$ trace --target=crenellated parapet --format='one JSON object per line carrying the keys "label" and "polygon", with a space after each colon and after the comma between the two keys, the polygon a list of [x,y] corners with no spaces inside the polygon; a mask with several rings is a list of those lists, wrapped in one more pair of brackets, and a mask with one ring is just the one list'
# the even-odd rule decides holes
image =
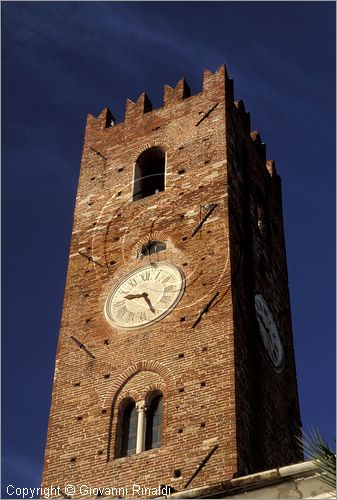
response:
{"label": "crenellated parapet", "polygon": [[[208,69],[205,69],[203,75],[202,92],[191,96],[191,90],[185,78],[180,79],[174,87],[164,83],[163,94],[163,103],[162,108],[158,108],[154,110],[150,99],[144,91],[135,101],[128,98],[126,100],[124,122],[117,124],[117,126],[125,124],[131,125],[145,115],[154,111],[166,110],[171,106],[176,106],[190,98],[205,95],[210,101],[217,102],[222,99],[235,108],[239,120],[245,133],[250,137],[261,160],[265,164],[271,176],[276,173],[274,163],[269,161],[266,164],[266,145],[262,141],[259,131],[251,131],[250,113],[246,111],[243,100],[234,100],[234,91],[233,80],[229,78],[227,70],[225,65],[221,65],[214,73]],[[109,108],[104,108],[97,118],[90,114],[88,115],[87,124],[87,128],[94,128],[100,130],[104,130],[116,125],[116,121]]]}
{"label": "crenellated parapet", "polygon": [[[202,94],[208,95],[211,98],[215,98],[221,93],[226,95],[230,101],[233,101],[233,80],[229,78],[225,65],[221,65],[214,73],[206,69],[203,76]],[[174,88],[167,84],[164,84],[163,95],[163,108],[167,108],[168,106],[175,105],[184,100],[192,97],[190,88],[185,78],[181,78]],[[151,101],[144,91],[135,102],[128,98],[126,101],[124,122],[132,122],[136,119],[153,110]],[[115,120],[109,108],[104,108],[97,118],[89,114],[87,120],[87,126],[102,129],[108,128],[115,124]],[[160,108],[155,110],[160,111]]]}
{"label": "crenellated parapet", "polygon": [[266,167],[271,177],[276,177],[278,176],[274,160],[267,160],[266,163]]}
{"label": "crenellated parapet", "polygon": [[254,131],[250,132],[250,135],[255,147],[257,153],[261,159],[264,164],[266,161],[266,147],[265,143],[263,143],[261,139],[260,133],[257,129],[257,131]]}
{"label": "crenellated parapet", "polygon": [[94,127],[100,129],[104,129],[109,127],[113,124],[115,123],[115,119],[111,112],[109,108],[105,107],[101,112],[96,119],[92,114],[88,114],[87,119],[87,127]]}
{"label": "crenellated parapet", "polygon": [[164,106],[170,105],[171,103],[175,103],[187,98],[191,96],[191,92],[189,87],[184,77],[177,83],[176,88],[172,88],[172,87],[164,83],[164,93],[163,102]]}
{"label": "crenellated parapet", "polygon": [[144,91],[134,103],[131,99],[127,99],[126,103],[125,114],[125,121],[133,120],[139,116],[152,111],[152,104],[149,98]]}
{"label": "crenellated parapet", "polygon": [[237,100],[233,102],[238,112],[242,122],[243,126],[247,133],[250,133],[250,113],[246,112],[244,104],[242,100]]}

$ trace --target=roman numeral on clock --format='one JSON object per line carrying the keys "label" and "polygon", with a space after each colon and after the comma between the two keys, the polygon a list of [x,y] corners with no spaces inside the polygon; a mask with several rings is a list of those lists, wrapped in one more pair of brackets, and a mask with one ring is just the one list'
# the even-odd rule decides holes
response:
{"label": "roman numeral on clock", "polygon": [[146,321],[147,319],[147,313],[146,315],[145,311],[139,311],[141,312],[137,312],[138,317],[140,321]]}
{"label": "roman numeral on clock", "polygon": [[171,299],[170,295],[163,295],[161,299],[160,298],[160,303],[166,306],[167,306]]}
{"label": "roman numeral on clock", "polygon": [[133,322],[135,315],[135,313],[128,311],[128,313],[125,319],[126,322]]}
{"label": "roman numeral on clock", "polygon": [[124,304],[119,310],[117,310],[116,316],[118,319],[119,320],[123,320],[123,319],[125,315],[128,311],[126,307],[125,306]]}
{"label": "roman numeral on clock", "polygon": [[141,277],[142,281],[148,281],[150,278],[150,273],[151,275],[150,271],[146,271],[140,275],[142,276]]}
{"label": "roman numeral on clock", "polygon": [[162,283],[164,284],[169,281],[172,277],[171,275],[168,275],[166,276],[162,279],[161,280]]}

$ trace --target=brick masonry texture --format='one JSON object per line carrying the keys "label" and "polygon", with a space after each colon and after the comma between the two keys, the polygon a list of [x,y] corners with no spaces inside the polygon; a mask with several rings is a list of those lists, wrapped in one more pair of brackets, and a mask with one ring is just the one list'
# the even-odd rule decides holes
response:
{"label": "brick masonry texture", "polygon": [[[60,334],[58,345],[42,485],[88,484],[101,487],[121,487],[135,483],[151,487],[167,483],[180,491],[214,445],[219,447],[189,486],[193,488],[253,472],[297,462],[303,458],[294,440],[300,425],[283,229],[280,180],[273,162],[267,162],[259,134],[250,132],[249,119],[242,102],[234,102],[232,81],[228,77],[223,65],[214,74],[205,70],[202,93],[190,97],[187,83],[182,79],[174,89],[165,85],[163,107],[153,110],[145,93],[134,103],[128,100],[124,122],[110,127],[111,113],[107,108],[96,118],[88,115],[77,196]],[[151,261],[163,261],[176,265],[186,275],[186,289],[178,305],[164,319],[144,328],[127,331],[112,327],[104,317],[104,304],[110,290],[125,274],[149,262],[150,257],[137,258],[139,248],[151,238],[167,242],[166,251],[151,255]],[[164,400],[162,447],[125,458],[115,458],[119,402],[129,396],[142,400],[150,390],[161,390]],[[132,202],[134,167],[139,154],[153,146],[160,146],[166,151],[166,186],[163,192]],[[285,364],[280,374],[273,368],[266,354],[258,329],[254,308],[254,295],[261,292],[272,310],[284,344]],[[190,236],[211,202],[218,205],[194,237]],[[196,327],[191,328],[201,310],[217,293],[217,297]],[[267,221],[262,232],[258,222],[262,210]],[[83,343],[93,356],[78,347],[71,336]],[[181,477],[175,477],[174,471],[180,469]]]}

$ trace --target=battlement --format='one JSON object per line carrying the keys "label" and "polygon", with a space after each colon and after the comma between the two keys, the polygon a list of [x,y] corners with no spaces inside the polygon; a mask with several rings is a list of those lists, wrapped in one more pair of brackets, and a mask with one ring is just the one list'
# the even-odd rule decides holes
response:
{"label": "battlement", "polygon": [[[233,80],[229,78],[225,65],[221,65],[214,73],[207,69],[205,70],[203,75],[202,92],[197,94],[191,95],[190,88],[184,77],[173,87],[165,83],[163,90],[163,108],[176,104],[186,99],[202,94],[212,94],[221,91],[225,93],[232,102],[233,100]],[[120,122],[118,125],[130,122],[143,115],[152,111],[153,107],[150,99],[144,91],[135,101],[128,98],[126,100],[124,122]],[[104,129],[116,125],[116,121],[113,116],[109,108],[104,108],[98,116],[88,115],[87,126],[93,126],[100,129]],[[157,108],[157,111],[162,108]]]}
{"label": "battlement", "polygon": [[[191,94],[191,90],[185,78],[180,79],[174,87],[164,83],[163,92],[163,99],[162,106],[154,109],[151,101],[148,95],[144,92],[134,101],[128,98],[126,99],[124,121],[117,123],[110,109],[105,107],[97,117],[89,114],[87,120],[87,129],[104,130],[113,127],[117,129],[125,125],[129,127],[146,115],[154,111],[158,112],[168,110],[172,107],[177,106],[190,98],[199,97],[204,95],[211,101],[225,100],[227,105],[231,106],[237,118],[246,134],[247,138],[251,140],[254,145],[255,151],[260,158],[262,163],[266,165],[266,145],[262,141],[259,131],[251,131],[251,126],[250,113],[246,111],[244,103],[241,99],[234,101],[234,89],[233,80],[229,78],[227,70],[225,65],[221,65],[214,73],[207,69],[203,72],[202,91],[195,94]],[[272,177],[276,174],[275,166],[270,164],[266,167]]]}

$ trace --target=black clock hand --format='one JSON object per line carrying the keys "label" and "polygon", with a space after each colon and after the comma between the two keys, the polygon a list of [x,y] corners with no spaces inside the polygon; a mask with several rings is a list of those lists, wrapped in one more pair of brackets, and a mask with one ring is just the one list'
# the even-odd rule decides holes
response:
{"label": "black clock hand", "polygon": [[270,331],[266,324],[265,324],[263,316],[260,314],[259,315],[260,319],[267,334],[265,338],[266,348],[268,344],[270,351],[274,353],[274,343],[272,338],[271,337]]}
{"label": "black clock hand", "polygon": [[269,333],[269,329],[266,325],[264,321],[264,320],[263,316],[259,314],[259,316],[267,333]]}
{"label": "black clock hand", "polygon": [[145,291],[142,295],[149,306],[149,307],[151,311],[151,312],[155,313],[155,311],[149,298],[148,299],[148,295]]}
{"label": "black clock hand", "polygon": [[143,294],[130,294],[125,296],[124,298],[130,300],[137,298],[144,298],[147,303],[148,304],[151,311],[151,312],[155,313],[155,311],[149,298],[148,299],[148,294],[145,292],[141,293]]}
{"label": "black clock hand", "polygon": [[143,294],[130,294],[124,297],[125,298],[129,300],[136,298],[140,298],[143,297]]}

